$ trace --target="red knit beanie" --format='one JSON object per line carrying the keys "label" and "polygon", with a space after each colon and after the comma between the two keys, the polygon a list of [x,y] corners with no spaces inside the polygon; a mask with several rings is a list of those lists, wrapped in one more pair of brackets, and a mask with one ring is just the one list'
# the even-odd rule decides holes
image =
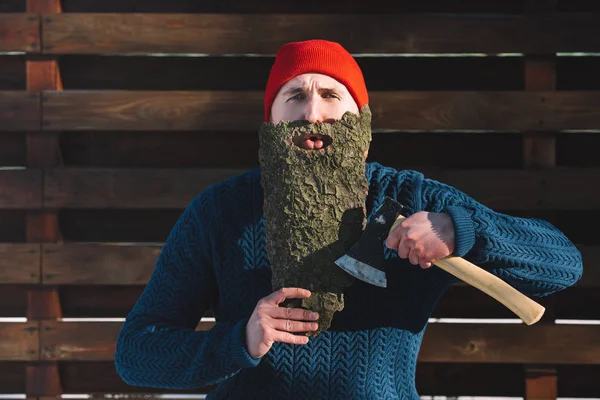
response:
{"label": "red knit beanie", "polygon": [[322,40],[309,40],[289,43],[280,48],[276,55],[275,61],[271,69],[266,88],[264,100],[264,114],[265,122],[269,122],[272,103],[281,87],[288,81],[301,74],[308,73],[318,73],[330,76],[344,85],[352,96],[360,109],[368,102],[368,95],[362,72],[355,59],[338,43]]}

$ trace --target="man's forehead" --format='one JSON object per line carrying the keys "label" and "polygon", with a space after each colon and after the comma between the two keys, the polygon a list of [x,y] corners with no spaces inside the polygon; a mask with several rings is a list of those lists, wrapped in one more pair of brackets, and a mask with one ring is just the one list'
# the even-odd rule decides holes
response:
{"label": "man's forehead", "polygon": [[314,84],[317,88],[330,89],[345,89],[345,86],[335,79],[327,75],[315,73],[307,73],[296,76],[289,81],[283,86],[283,90],[305,89],[310,87]]}

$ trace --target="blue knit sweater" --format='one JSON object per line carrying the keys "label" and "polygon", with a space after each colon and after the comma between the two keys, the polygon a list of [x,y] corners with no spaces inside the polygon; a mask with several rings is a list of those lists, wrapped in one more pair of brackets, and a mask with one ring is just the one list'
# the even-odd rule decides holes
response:
{"label": "blue knit sweater", "polygon": [[[255,169],[209,188],[195,198],[181,216],[167,239],[147,286],[127,318],[118,337],[115,358],[116,368],[123,380],[131,385],[159,388],[186,389],[217,385],[207,399],[417,399],[415,372],[418,353],[429,317],[446,288],[458,280],[439,268],[420,269],[389,251],[388,276],[388,289],[375,287],[357,280],[346,292],[345,309],[335,315],[331,328],[302,346],[276,343],[263,358],[254,361],[245,349],[245,324],[259,299],[271,293],[271,271],[265,248],[260,170]],[[423,210],[449,213],[455,225],[455,253],[493,272],[527,295],[543,296],[573,285],[582,275],[581,254],[564,235],[550,224],[541,220],[513,217],[493,211],[452,187],[429,179],[414,171],[399,171],[369,162],[366,171],[370,189],[366,204],[369,217],[387,195],[407,205],[407,215]],[[213,309],[217,324],[208,331],[195,331],[198,322],[208,309]]]}

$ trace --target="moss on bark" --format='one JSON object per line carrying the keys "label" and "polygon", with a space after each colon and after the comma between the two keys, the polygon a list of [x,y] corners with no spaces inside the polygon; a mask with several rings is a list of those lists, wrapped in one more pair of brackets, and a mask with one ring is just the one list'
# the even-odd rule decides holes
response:
{"label": "moss on bark", "polygon": [[[319,331],[307,335],[316,335],[330,326],[334,313],[343,309],[343,292],[355,279],[340,268],[333,262],[348,251],[361,235],[365,225],[366,215],[365,201],[368,191],[368,184],[365,174],[365,163],[371,139],[371,113],[366,105],[360,112],[360,116],[347,112],[341,119],[331,123],[308,124],[304,121],[282,122],[276,125],[268,123],[262,125],[259,133],[260,147],[261,182],[264,193],[264,218],[266,234],[266,248],[271,265],[273,291],[285,287],[299,287],[311,290],[313,296],[303,301],[288,300],[283,306],[306,308],[320,312]],[[293,144],[293,137],[306,133],[327,135],[333,140],[332,144],[320,150],[305,150]]]}

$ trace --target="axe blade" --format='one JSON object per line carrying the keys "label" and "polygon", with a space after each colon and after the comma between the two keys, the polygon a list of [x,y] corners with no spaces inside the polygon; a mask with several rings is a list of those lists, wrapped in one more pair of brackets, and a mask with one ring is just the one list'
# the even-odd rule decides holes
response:
{"label": "axe blade", "polygon": [[381,287],[387,287],[387,283],[386,274],[384,270],[384,242],[387,237],[392,226],[405,207],[390,197],[385,197],[382,206],[375,212],[360,238],[347,253],[335,261],[338,266],[351,275],[365,282]]}

